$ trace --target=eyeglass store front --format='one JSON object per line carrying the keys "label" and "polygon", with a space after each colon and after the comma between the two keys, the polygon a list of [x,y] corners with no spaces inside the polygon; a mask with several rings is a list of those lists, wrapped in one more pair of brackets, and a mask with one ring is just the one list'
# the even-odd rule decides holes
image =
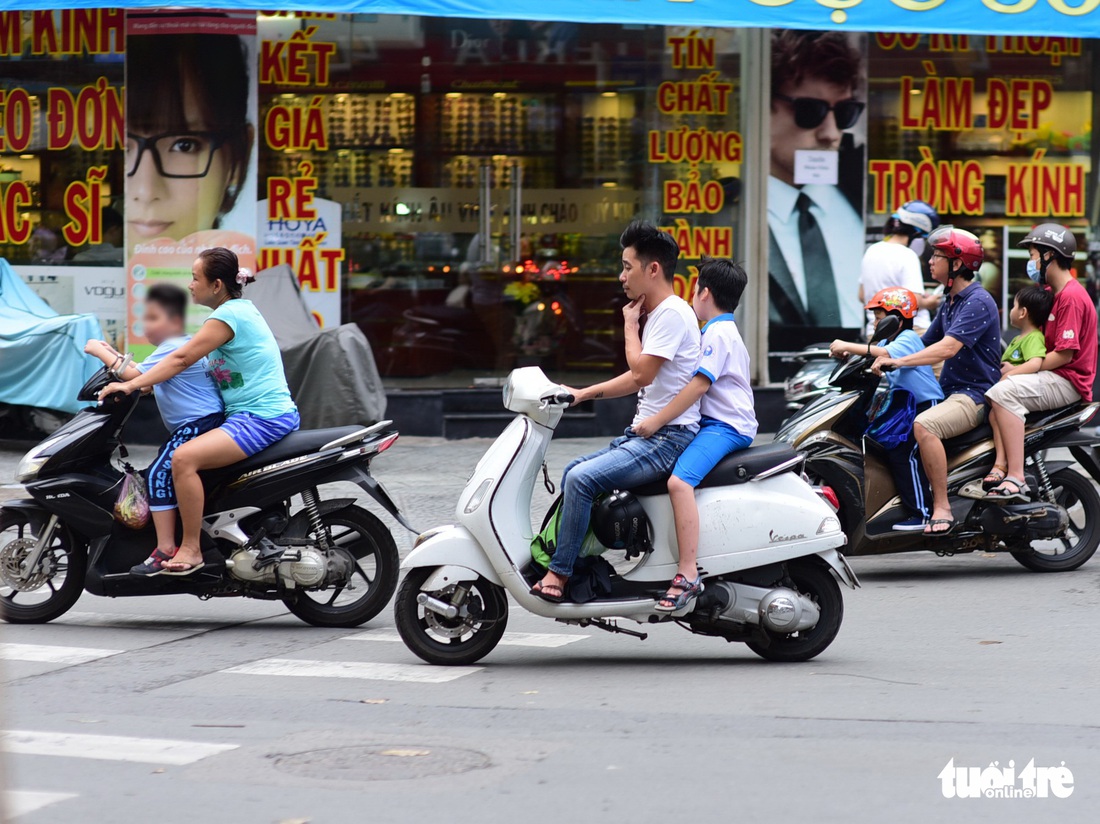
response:
{"label": "eyeglass store front", "polygon": [[[898,204],[917,198],[930,202],[945,220],[979,233],[988,253],[981,280],[1003,303],[1026,275],[1013,242],[1041,218],[1068,223],[1084,245],[1096,220],[1093,125],[1096,40],[1061,37],[1058,32],[1100,33],[1099,0],[1072,9],[1060,0],[1007,15],[1005,4],[968,0],[968,22],[1000,35],[952,34],[960,18],[896,2],[894,12],[797,0],[784,4],[638,4],[618,16],[566,2],[561,17],[615,22],[543,21],[546,10],[522,0],[514,11],[532,21],[331,12],[228,12],[162,13],[154,10],[0,11],[0,254],[59,311],[95,311],[114,341],[141,350],[140,300],[150,280],[188,277],[193,253],[203,245],[231,245],[259,270],[287,262],[319,324],[355,323],[367,337],[388,390],[435,390],[493,384],[518,365],[538,364],[564,381],[581,383],[623,367],[618,235],[631,219],[645,217],[672,231],[682,249],[676,289],[686,297],[699,259],[722,255],[745,261],[753,279],[738,318],[752,351],[758,384],[781,380],[788,365],[772,354],[860,329],[859,276],[863,252]],[[417,5],[390,0],[377,7],[396,12]],[[1092,278],[1094,266],[1080,258],[1079,276]]]}

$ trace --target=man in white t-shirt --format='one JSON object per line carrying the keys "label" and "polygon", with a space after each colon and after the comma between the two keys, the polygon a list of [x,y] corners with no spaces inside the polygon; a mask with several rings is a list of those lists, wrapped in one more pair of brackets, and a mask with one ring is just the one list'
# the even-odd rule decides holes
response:
{"label": "man in white t-shirt", "polygon": [[[589,525],[593,501],[597,495],[617,489],[628,489],[668,477],[678,458],[697,432],[700,415],[697,402],[658,430],[652,438],[639,437],[632,426],[663,409],[693,378],[699,358],[699,323],[690,305],[674,294],[672,281],[680,250],[673,238],[649,223],[635,221],[622,234],[620,242],[623,249],[620,282],[630,303],[623,309],[627,371],[610,380],[582,389],[570,390],[578,403],[588,400],[621,397],[637,392],[638,405],[631,428],[601,451],[573,461],[566,469],[562,481],[563,505],[557,544],[547,575],[532,588],[531,593],[555,603],[564,600],[566,583],[571,575]],[[642,314],[646,315],[645,327],[640,331]]]}
{"label": "man in white t-shirt", "polygon": [[[914,200],[904,204],[890,216],[884,228],[884,240],[872,244],[865,252],[862,260],[858,298],[862,304],[884,289],[900,287],[908,290],[917,296],[918,310],[913,320],[914,331],[920,334],[931,325],[929,310],[937,307],[943,297],[936,295],[926,295],[920,258],[909,246],[915,238],[924,238],[940,224],[938,213],[924,201]],[[866,312],[865,334],[869,339],[875,324],[873,312]]]}

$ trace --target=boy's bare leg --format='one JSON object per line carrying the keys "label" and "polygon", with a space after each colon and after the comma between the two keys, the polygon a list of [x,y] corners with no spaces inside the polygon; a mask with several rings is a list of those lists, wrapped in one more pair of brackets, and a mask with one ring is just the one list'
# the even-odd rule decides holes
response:
{"label": "boy's bare leg", "polygon": [[163,554],[172,555],[176,552],[176,509],[171,509],[153,511],[151,514],[157,537],[157,547]]}
{"label": "boy's bare leg", "polygon": [[1003,470],[1007,470],[1006,454],[1005,454],[1003,438],[1000,425],[999,416],[995,408],[991,406],[988,417],[989,422],[993,433],[993,437],[995,448],[994,469],[999,468]]}
{"label": "boy's bare leg", "polygon": [[[694,581],[698,574],[696,565],[699,537],[699,515],[694,493],[694,488],[678,477],[672,475],[667,484],[674,514],[676,535],[679,549],[679,559],[678,572],[690,581]],[[680,593],[680,588],[674,587],[669,590],[674,596]]]}

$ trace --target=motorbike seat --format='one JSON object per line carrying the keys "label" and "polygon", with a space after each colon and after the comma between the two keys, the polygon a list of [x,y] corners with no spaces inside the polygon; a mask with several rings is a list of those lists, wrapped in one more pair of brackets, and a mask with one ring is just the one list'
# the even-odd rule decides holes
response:
{"label": "motorbike seat", "polygon": [[992,428],[988,423],[982,423],[977,427],[969,431],[955,437],[943,441],[944,448],[947,454],[951,455],[967,448],[973,445],[992,438],[993,435]]}
{"label": "motorbike seat", "polygon": [[1067,406],[1056,409],[1033,414],[1028,417],[1027,425],[1029,430],[1042,427],[1067,415],[1079,412],[1085,407],[1085,404],[1079,402]]}
{"label": "motorbike seat", "polygon": [[227,474],[238,475],[269,465],[315,452],[328,443],[361,430],[358,425],[311,430],[300,430],[290,433],[271,446],[240,462],[220,469],[202,473],[207,478],[212,476],[220,478]]}
{"label": "motorbike seat", "polygon": [[[697,488],[729,486],[745,483],[770,470],[789,462],[796,462],[802,460],[800,454],[788,445],[774,443],[741,450],[726,456],[702,479]],[[662,495],[667,493],[667,479],[651,482],[631,490],[635,495],[644,496]]]}

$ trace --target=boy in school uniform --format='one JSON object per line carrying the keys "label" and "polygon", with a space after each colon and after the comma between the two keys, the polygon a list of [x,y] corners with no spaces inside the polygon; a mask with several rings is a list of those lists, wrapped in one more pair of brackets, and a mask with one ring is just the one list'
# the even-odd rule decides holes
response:
{"label": "boy in school uniform", "polygon": [[[131,574],[145,577],[172,573],[164,567],[176,553],[176,501],[171,465],[173,452],[182,444],[221,425],[224,420],[222,397],[209,372],[207,360],[203,358],[176,376],[155,387],[154,392],[164,424],[171,434],[147,472],[149,504],[157,536],[157,547],[147,560],[131,569]],[[124,380],[136,378],[191,339],[185,333],[187,294],[183,289],[169,284],[153,284],[145,295],[143,321],[146,338],[158,348],[141,363],[129,365],[120,377]],[[89,340],[84,349],[108,366],[119,364],[123,357],[104,341]]]}
{"label": "boy in school uniform", "polygon": [[728,259],[711,259],[701,263],[691,302],[696,316],[703,323],[700,359],[693,378],[664,409],[633,425],[634,433],[649,438],[668,422],[699,402],[701,417],[699,432],[678,459],[668,485],[675,518],[679,558],[678,570],[665,596],[657,605],[659,611],[674,612],[683,608],[704,589],[696,564],[699,536],[699,516],[694,494],[696,486],[727,454],[749,447],[758,430],[750,379],[749,355],[733,317],[747,283],[747,275],[742,266]]}

